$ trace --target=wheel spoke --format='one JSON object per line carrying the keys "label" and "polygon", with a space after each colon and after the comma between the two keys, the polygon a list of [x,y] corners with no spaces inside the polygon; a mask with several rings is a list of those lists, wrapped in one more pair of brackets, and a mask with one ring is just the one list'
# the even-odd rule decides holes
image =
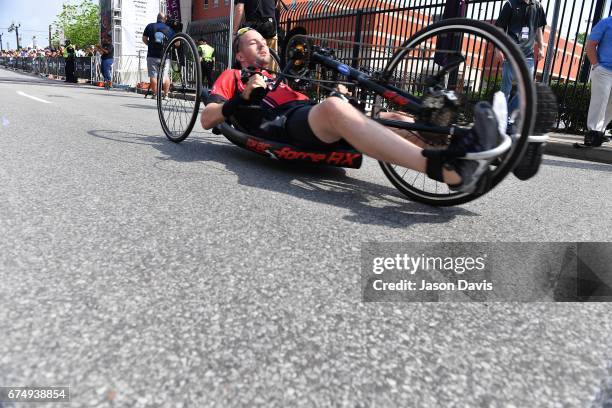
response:
{"label": "wheel spoke", "polygon": [[[504,36],[500,36],[495,27],[483,22],[464,19],[452,19],[435,23],[418,32],[398,48],[382,74],[389,84],[424,100],[432,95],[427,81],[446,67],[451,67],[453,56],[462,55],[459,65],[447,71],[438,84],[442,89],[454,92],[461,103],[453,109],[453,104],[428,104],[429,108],[413,119],[420,123],[443,127],[452,126],[473,127],[473,108],[480,101],[492,102],[493,96],[500,89],[501,65],[495,54],[496,49],[500,50],[512,67],[521,98],[518,115],[517,132],[520,136],[507,153],[497,159],[491,174],[492,185],[499,183],[520,159],[520,152],[526,140],[535,107],[533,89],[520,50]],[[424,174],[385,163],[381,163],[387,177],[400,191],[413,199],[431,204],[455,204],[469,201],[478,195],[453,191],[444,183],[431,180]],[[435,149],[443,148],[449,141],[430,132],[410,132],[412,137],[401,135],[416,143],[425,143],[424,148]],[[378,108],[372,112],[386,111],[406,115],[405,108],[378,97]]]}
{"label": "wheel spoke", "polygon": [[200,100],[198,90],[201,86],[198,64],[192,61],[197,61],[197,50],[194,43],[187,35],[180,33],[175,38],[166,48],[164,52],[163,64],[160,68],[163,79],[166,74],[169,78],[171,86],[166,100],[158,100],[158,107],[161,124],[166,136],[173,141],[182,141],[191,131],[197,118]]}

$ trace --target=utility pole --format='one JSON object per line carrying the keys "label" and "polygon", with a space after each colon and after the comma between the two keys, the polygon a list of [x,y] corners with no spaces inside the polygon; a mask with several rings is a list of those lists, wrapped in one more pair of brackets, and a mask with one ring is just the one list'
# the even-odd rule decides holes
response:
{"label": "utility pole", "polygon": [[49,48],[53,47],[52,46],[52,42],[51,44],[52,39],[51,32],[51,27],[53,26],[49,25]]}
{"label": "utility pole", "polygon": [[3,38],[4,33],[0,33],[0,52],[3,51],[2,40],[2,36]]}
{"label": "utility pole", "polygon": [[17,50],[21,49],[20,48],[19,39],[19,34],[18,29],[19,29],[21,25],[19,24],[16,26],[13,22],[10,27],[8,29],[9,32],[15,31],[16,32]]}
{"label": "utility pole", "polygon": [[15,25],[16,36],[17,46],[17,50],[19,50],[21,48],[20,43],[19,33],[18,30],[20,26],[20,24],[16,26]]}

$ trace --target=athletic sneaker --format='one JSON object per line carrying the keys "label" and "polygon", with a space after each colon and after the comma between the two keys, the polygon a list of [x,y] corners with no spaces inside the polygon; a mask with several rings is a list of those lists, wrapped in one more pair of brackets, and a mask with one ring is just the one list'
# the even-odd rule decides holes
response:
{"label": "athletic sneaker", "polygon": [[[497,116],[492,107],[488,102],[479,102],[474,109],[474,125],[471,132],[466,136],[453,136],[447,151],[456,157],[461,157],[468,153],[473,153],[485,151],[493,149],[499,144],[500,136],[500,128]],[[489,172],[489,164],[495,158],[476,160],[472,160],[457,158],[447,163],[446,167],[455,171],[462,177],[462,182],[457,185],[449,185],[450,189],[463,192],[472,192],[482,185],[481,180],[484,181]]]}

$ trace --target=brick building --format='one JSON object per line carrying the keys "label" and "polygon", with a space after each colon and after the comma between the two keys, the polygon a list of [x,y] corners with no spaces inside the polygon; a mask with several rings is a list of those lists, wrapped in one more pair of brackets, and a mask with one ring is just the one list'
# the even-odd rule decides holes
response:
{"label": "brick building", "polygon": [[[395,47],[400,46],[405,40],[424,27],[439,19],[444,11],[442,6],[419,6],[409,7],[407,1],[363,0],[337,0],[333,1],[285,0],[286,9],[281,10],[281,26],[285,29],[301,26],[305,27],[312,35],[339,40],[354,41],[374,45],[370,47],[361,47],[357,50],[351,45],[335,44],[340,49],[339,56],[359,61],[358,65],[371,69],[381,70]],[[223,61],[226,54],[230,7],[230,0],[191,0],[191,20],[188,31],[194,38],[206,37],[217,50],[218,61]],[[579,77],[583,46],[575,41],[560,37],[555,52],[551,78],[574,81]],[[462,47],[469,60],[464,68],[470,72],[463,72],[464,85],[474,88],[479,87],[482,80],[491,74],[491,64],[497,64],[487,53],[487,46],[482,49],[466,38]],[[538,77],[543,74],[544,60],[536,62]],[[432,69],[433,65],[425,63],[417,69],[426,71]],[[549,27],[544,32],[544,42],[548,45]]]}

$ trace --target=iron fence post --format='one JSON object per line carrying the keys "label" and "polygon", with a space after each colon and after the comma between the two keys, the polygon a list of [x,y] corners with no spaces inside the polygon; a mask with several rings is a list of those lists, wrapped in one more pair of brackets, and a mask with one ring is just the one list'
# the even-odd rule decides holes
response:
{"label": "iron fence post", "polygon": [[363,9],[357,9],[356,19],[355,32],[353,51],[352,58],[352,64],[353,68],[358,68],[358,63],[360,51],[361,34],[362,28]]}
{"label": "iron fence post", "polygon": [[[363,20],[364,10],[360,8],[357,10],[356,17],[355,32],[353,49],[352,54],[352,67],[359,70],[360,53],[361,49],[362,35]],[[359,100],[360,105],[365,106],[368,92],[364,91],[360,91],[355,95]]]}
{"label": "iron fence post", "polygon": [[604,8],[606,1],[607,0],[597,0],[595,9],[593,17],[592,27],[593,27],[601,20],[603,16]]}
{"label": "iron fence post", "polygon": [[545,62],[543,76],[542,80],[544,84],[549,84],[550,80],[550,76],[552,68],[552,63],[554,51],[554,46],[559,19],[560,6],[562,0],[555,0],[555,4],[553,14],[553,18],[550,30],[549,41],[547,47],[547,52],[545,58]]}

